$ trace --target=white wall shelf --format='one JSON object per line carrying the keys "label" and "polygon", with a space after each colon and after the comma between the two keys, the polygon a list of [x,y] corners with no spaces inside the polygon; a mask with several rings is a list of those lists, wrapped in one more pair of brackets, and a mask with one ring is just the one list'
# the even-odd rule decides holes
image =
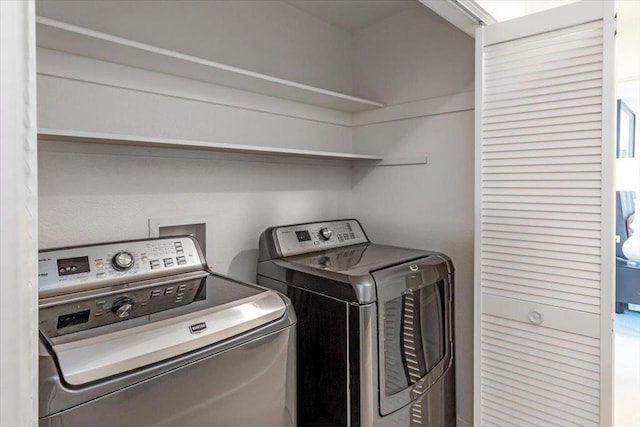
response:
{"label": "white wall shelf", "polygon": [[54,141],[120,145],[144,147],[174,148],[257,155],[332,160],[357,161],[370,161],[374,164],[381,161],[383,157],[337,152],[330,152],[284,148],[267,147],[213,142],[136,136],[79,131],[73,131],[54,129],[39,129],[38,134],[38,142]]}
{"label": "white wall shelf", "polygon": [[275,97],[347,112],[359,112],[384,107],[384,104],[283,79],[231,66],[142,43],[43,17],[37,17],[37,40],[38,46],[106,61],[183,77]]}

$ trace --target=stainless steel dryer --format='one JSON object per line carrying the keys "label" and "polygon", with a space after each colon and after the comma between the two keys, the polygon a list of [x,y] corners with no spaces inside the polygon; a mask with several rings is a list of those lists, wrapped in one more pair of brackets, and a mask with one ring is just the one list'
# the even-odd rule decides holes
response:
{"label": "stainless steel dryer", "polygon": [[259,243],[258,283],[284,293],[291,299],[297,313],[298,383],[298,421],[300,426],[407,426],[449,427],[456,423],[453,351],[453,266],[451,260],[441,253],[387,246],[371,243],[357,220],[351,219],[273,227],[262,233]]}
{"label": "stainless steel dryer", "polygon": [[238,281],[210,272],[195,240],[190,237],[173,237],[41,251],[39,256],[40,388],[39,405],[40,427],[117,427],[295,426],[295,316],[286,298],[271,290]]}

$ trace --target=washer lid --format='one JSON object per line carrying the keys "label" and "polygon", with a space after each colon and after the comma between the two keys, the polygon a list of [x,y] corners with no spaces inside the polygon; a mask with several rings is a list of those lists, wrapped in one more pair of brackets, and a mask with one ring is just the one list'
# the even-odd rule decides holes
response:
{"label": "washer lid", "polygon": [[432,253],[426,251],[369,243],[358,245],[350,246],[284,258],[289,262],[303,265],[321,272],[331,271],[346,276],[359,276],[383,268],[410,260],[426,256]]}
{"label": "washer lid", "polygon": [[53,338],[50,343],[57,358],[61,374],[66,382],[73,385],[80,385],[116,375],[187,353],[227,339],[281,318],[286,313],[286,304],[277,293],[212,275],[207,280],[207,298],[182,307],[98,328]]}
{"label": "washer lid", "polygon": [[[371,272],[383,269],[410,261],[434,255],[443,255],[435,252],[368,243],[356,245],[288,257],[272,261],[276,265],[285,269],[307,274],[294,274],[288,275],[287,280],[299,287],[344,300],[364,304],[376,301],[376,287]],[[329,280],[318,281],[318,277]]]}

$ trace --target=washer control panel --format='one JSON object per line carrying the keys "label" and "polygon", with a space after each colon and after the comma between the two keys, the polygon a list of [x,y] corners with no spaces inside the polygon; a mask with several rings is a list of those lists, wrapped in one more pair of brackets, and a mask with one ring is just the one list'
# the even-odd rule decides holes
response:
{"label": "washer control panel", "polygon": [[123,282],[129,282],[202,269],[205,264],[201,258],[195,239],[188,237],[174,237],[97,245],[74,248],[41,251],[38,259],[39,277],[39,293],[41,298],[45,297],[107,286]]}
{"label": "washer control panel", "polygon": [[288,256],[300,254],[368,242],[368,240],[358,221],[354,220],[340,220],[338,221],[322,222],[280,227],[275,229],[275,233],[278,249],[282,256]]}
{"label": "washer control panel", "polygon": [[48,337],[54,337],[106,325],[128,319],[143,316],[176,307],[189,304],[200,297],[204,297],[204,283],[206,278],[192,279],[154,285],[148,285],[123,291],[120,285],[105,289],[104,293],[84,298],[71,299],[67,302],[57,303],[41,307],[39,311],[39,323],[40,329]]}

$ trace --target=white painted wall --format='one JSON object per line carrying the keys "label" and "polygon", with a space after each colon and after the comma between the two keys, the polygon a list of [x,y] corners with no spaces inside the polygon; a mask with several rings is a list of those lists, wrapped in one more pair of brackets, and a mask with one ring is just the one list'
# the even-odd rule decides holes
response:
{"label": "white painted wall", "polygon": [[[378,154],[388,158],[409,158],[428,155],[428,165],[358,168],[354,174],[349,215],[360,219],[373,241],[402,246],[441,251],[452,257],[456,270],[455,302],[456,376],[458,424],[471,427],[473,416],[473,302],[474,158],[474,122],[472,97],[462,94],[454,98],[460,102],[449,102],[453,97],[444,97],[413,105],[427,105],[422,116],[406,119],[392,119],[383,123],[365,124],[353,127],[353,144],[356,152]],[[359,96],[368,96],[389,104],[400,104],[472,90],[474,78],[474,41],[425,7],[416,10],[407,11],[391,17],[356,34],[354,76],[355,90]],[[439,110],[438,103],[451,109],[449,113]],[[358,116],[373,116],[372,112]]]}
{"label": "white painted wall", "polygon": [[[210,265],[217,271],[250,281],[255,281],[258,236],[268,225],[326,219],[339,216],[340,201],[351,187],[351,171],[346,163],[271,159],[184,150],[150,149],[41,142],[39,163],[40,181],[40,248],[46,248],[114,240],[148,237],[149,218],[194,217],[207,222],[207,255]],[[331,114],[322,109],[226,89],[213,85],[50,51],[40,51],[38,83],[38,115],[40,128],[66,129],[279,147],[351,152],[351,127],[322,120],[343,122],[349,116]],[[311,118],[301,118],[287,114],[298,110]]]}
{"label": "white painted wall", "polygon": [[352,39],[349,33],[314,17],[284,2],[271,0],[209,1],[205,0],[179,1],[168,0],[137,1],[48,0],[36,3],[38,15],[187,54],[270,75],[335,91],[349,93],[352,89],[351,61],[352,53]]}
{"label": "white painted wall", "polygon": [[51,76],[38,75],[39,117],[41,128],[67,129],[148,136],[278,147],[350,152],[351,134],[348,127],[251,110],[185,99],[178,97],[137,91],[115,86],[111,86]]}
{"label": "white painted wall", "polygon": [[41,248],[148,237],[148,218],[197,217],[207,222],[207,259],[216,271],[229,274],[244,280],[255,281],[258,236],[267,227],[274,224],[303,222],[337,217],[343,192],[350,191],[351,173],[349,168],[325,164],[267,163],[221,159],[204,152],[201,159],[172,157],[168,150],[155,149],[146,156],[74,153],[68,150],[40,152],[39,159],[40,193],[39,206]]}
{"label": "white painted wall", "polygon": [[358,96],[392,105],[458,93],[472,91],[474,79],[474,66],[472,60],[474,53],[472,39],[468,36],[423,5],[417,3],[415,7],[390,17],[366,28],[354,35],[354,94]]}
{"label": "white painted wall", "polygon": [[[177,153],[173,150],[98,149],[75,144],[64,146],[45,142],[40,144],[40,247],[46,248],[95,242],[148,237],[148,218],[171,217],[199,217],[207,222],[207,257],[213,269],[247,280],[255,281],[256,246],[259,233],[269,225],[337,217],[340,192],[350,190],[351,170],[336,163],[269,163],[239,160],[244,158],[196,152]],[[39,123],[41,128],[68,129],[267,146],[334,151],[351,151],[351,130],[346,126],[214,103],[219,92],[215,86],[190,82],[180,78],[165,76],[161,82],[170,86],[153,93],[129,89],[136,79],[158,80],[158,74],[64,55],[63,60],[80,65],[72,78],[49,75],[38,75]],[[92,68],[86,62],[98,63],[103,69],[120,71],[119,78],[102,85],[90,81]],[[185,94],[185,87],[200,90],[200,98],[211,91],[212,102],[190,99]],[[50,71],[46,60],[38,66]]]}
{"label": "white painted wall", "polygon": [[89,58],[45,48],[38,48],[38,73],[42,76],[57,77],[75,81],[95,83],[105,86],[125,88],[138,92],[166,95],[171,97],[248,110],[266,112],[283,116],[300,118],[316,121],[350,126],[352,121],[350,114],[345,112],[278,98],[166,74]]}
{"label": "white painted wall", "polygon": [[471,425],[472,415],[473,331],[473,173],[473,111],[459,112],[357,127],[354,131],[354,143],[357,149],[390,157],[407,158],[428,155],[428,165],[358,168],[354,175],[351,210],[348,215],[359,218],[373,241],[395,245],[441,251],[451,256],[456,269],[455,312],[457,410],[461,425]]}

